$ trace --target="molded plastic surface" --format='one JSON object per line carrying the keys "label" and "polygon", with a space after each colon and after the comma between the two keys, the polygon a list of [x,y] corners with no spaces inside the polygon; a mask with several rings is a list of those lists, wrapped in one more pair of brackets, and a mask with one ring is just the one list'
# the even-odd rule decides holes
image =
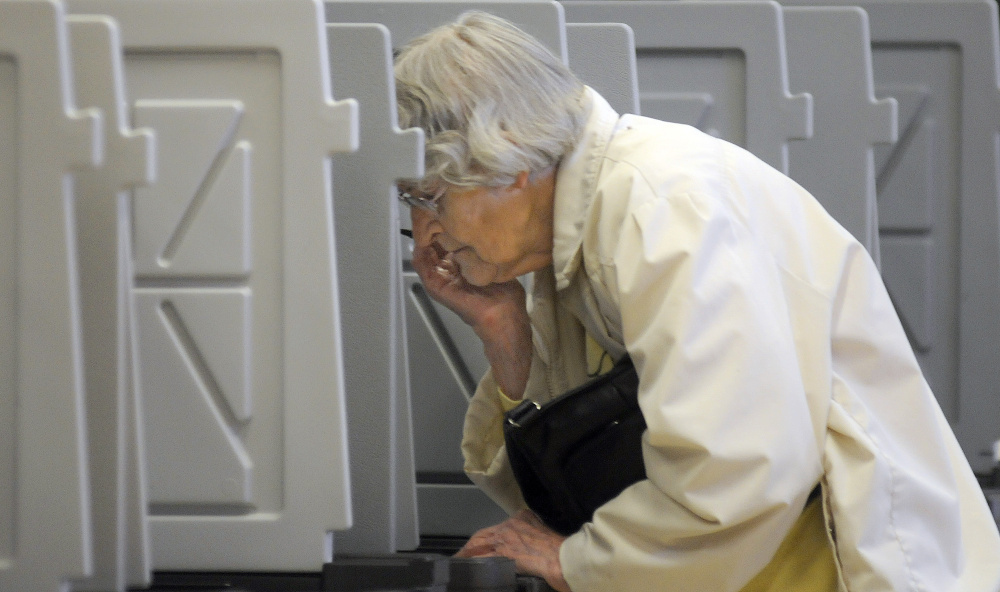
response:
{"label": "molded plastic surface", "polygon": [[459,558],[451,557],[449,561],[449,573],[448,592],[517,592],[517,578],[514,560],[504,557],[489,557]]}
{"label": "molded plastic surface", "polygon": [[996,411],[1000,406],[1000,369],[995,348],[1000,338],[1000,197],[1000,50],[997,4],[990,0],[929,0],[917,2],[888,0],[822,2],[862,6],[869,16],[876,95],[894,97],[899,103],[899,141],[893,146],[876,150],[877,187],[883,276],[923,370],[975,471],[986,474],[993,467],[991,446],[1000,434]]}
{"label": "molded plastic surface", "polygon": [[639,114],[640,108],[634,35],[630,26],[620,23],[566,23],[566,31],[569,67],[586,84],[592,87],[604,97],[617,112]]}
{"label": "molded plastic surface", "polygon": [[[437,483],[429,482],[419,483],[417,492],[421,533],[447,537],[468,537],[481,528],[494,525],[504,521],[509,517],[503,509],[489,499],[483,491],[470,482],[462,483]],[[442,418],[440,429],[461,429],[461,423],[447,425]],[[460,466],[449,473],[464,476],[457,473]]]}
{"label": "molded plastic surface", "polygon": [[518,592],[553,592],[553,589],[541,578],[534,576],[518,576]]}
{"label": "molded plastic surface", "polygon": [[120,22],[133,124],[156,129],[159,183],[135,192],[134,210],[138,359],[146,423],[153,554],[156,569],[269,570],[316,570],[327,557],[326,532],[346,528],[350,522],[344,395],[329,164],[330,154],[357,149],[357,103],[332,101],[321,4],[307,0],[212,0],[180,1],[74,0],[68,4],[74,12],[110,14]]}
{"label": "molded plastic surface", "polygon": [[897,137],[896,101],[892,99],[876,99],[873,92],[871,54],[866,13],[857,7],[788,7],[783,9],[788,53],[790,87],[795,91],[809,92],[813,98],[814,118],[814,136],[808,140],[791,142],[789,146],[789,175],[813,194],[833,216],[865,246],[877,262],[879,258],[878,223],[875,185],[874,144],[895,142]]}
{"label": "molded plastic surface", "polygon": [[[121,47],[116,22],[104,16],[69,16],[68,20],[78,103],[97,106],[102,110],[105,137],[104,162],[99,169],[79,173],[76,186],[76,212],[84,356],[93,537],[94,541],[94,576],[74,585],[74,590],[124,591],[128,585],[141,585],[149,583],[148,537],[144,510],[139,516],[129,511],[136,502],[145,507],[145,484],[129,457],[138,456],[144,444],[136,439],[136,404],[131,363],[132,336],[131,207],[130,188],[153,182],[153,136],[150,130],[131,131],[125,101]],[[130,575],[126,559],[132,555],[144,568]]]}
{"label": "molded plastic surface", "polygon": [[777,169],[787,172],[787,148],[789,140],[810,138],[812,134],[811,95],[789,93],[784,32],[780,6],[773,2],[750,0],[737,2],[661,1],[626,1],[580,0],[563,2],[568,22],[620,22],[631,26],[635,35],[641,108],[643,115],[667,121],[689,124],[746,148]]}
{"label": "molded plastic surface", "polygon": [[466,11],[477,10],[488,12],[514,22],[524,30],[544,43],[557,55],[566,56],[566,40],[563,28],[563,10],[559,3],[548,0],[519,0],[511,2],[495,1],[443,0],[350,0],[346,1],[328,0],[326,4],[326,18],[328,23],[360,23],[371,22],[383,24],[389,28],[394,48],[400,48],[414,38],[424,34],[436,27],[450,22]]}
{"label": "molded plastic surface", "polygon": [[323,592],[345,592],[386,590],[444,592],[449,580],[449,557],[430,554],[397,554],[336,557],[323,568]]}
{"label": "molded plastic surface", "polygon": [[0,155],[0,589],[4,592],[49,592],[65,589],[68,580],[87,576],[93,569],[90,496],[86,448],[86,431],[76,239],[74,232],[75,197],[72,170],[98,166],[103,143],[98,112],[85,113],[75,110],[64,11],[61,5],[48,0],[12,0],[0,2]]}
{"label": "molded plastic surface", "polygon": [[423,133],[420,129],[398,130],[389,30],[378,24],[330,24],[327,29],[332,77],[339,92],[358,99],[361,125],[360,151],[334,158],[334,208],[338,253],[338,281],[343,319],[345,378],[350,445],[352,503],[355,527],[335,535],[334,549],[338,553],[390,553],[400,549],[414,549],[418,544],[414,458],[402,293],[402,270],[399,259],[401,235],[395,183],[398,178],[415,178],[423,175]]}

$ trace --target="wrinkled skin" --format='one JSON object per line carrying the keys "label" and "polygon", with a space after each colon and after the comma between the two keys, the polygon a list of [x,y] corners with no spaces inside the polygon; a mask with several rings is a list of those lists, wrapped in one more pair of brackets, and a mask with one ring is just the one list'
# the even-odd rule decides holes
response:
{"label": "wrinkled skin", "polygon": [[523,510],[500,524],[482,529],[473,535],[465,546],[455,556],[460,557],[478,557],[501,556],[513,559],[519,572],[542,577],[554,589],[560,592],[570,592],[570,587],[563,577],[559,559],[559,549],[565,538],[547,527],[529,510]]}

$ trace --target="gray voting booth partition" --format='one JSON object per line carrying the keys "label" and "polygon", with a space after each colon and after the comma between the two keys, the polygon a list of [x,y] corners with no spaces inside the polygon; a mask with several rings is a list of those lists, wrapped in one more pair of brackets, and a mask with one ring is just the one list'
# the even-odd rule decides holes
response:
{"label": "gray voting booth partition", "polygon": [[634,32],[628,25],[621,23],[580,23],[568,22],[566,28],[568,66],[581,80],[601,94],[619,114],[640,114],[640,109]]}
{"label": "gray voting booth partition", "polygon": [[[868,13],[876,94],[897,99],[900,113],[898,143],[876,151],[877,183],[883,275],[923,369],[974,470],[984,474],[996,465],[995,444],[1000,437],[1000,370],[995,344],[1000,340],[1000,153],[997,140],[1000,129],[1000,105],[997,6],[992,0],[931,0],[919,2],[871,0],[842,3],[860,6]],[[815,4],[795,1],[786,4]]]}
{"label": "gray voting booth partition", "polygon": [[345,550],[381,552],[415,548],[418,544],[414,457],[404,316],[400,224],[396,202],[395,179],[420,177],[423,173],[423,135],[420,129],[399,130],[396,124],[396,108],[389,31],[379,24],[330,24],[328,30],[331,74],[339,94],[358,100],[361,136],[359,151],[337,156],[334,161],[334,213],[338,256],[338,276],[345,341],[344,360],[351,466],[352,511],[355,528],[336,534],[335,551],[342,554]]}
{"label": "gray voting booth partition", "polygon": [[87,577],[93,569],[89,470],[86,453],[81,313],[74,220],[76,202],[71,173],[101,164],[102,131],[98,112],[78,112],[72,87],[65,13],[61,5],[46,1],[21,0],[0,3],[0,147],[0,317],[0,573],[0,589],[22,592],[55,590],[69,579]]}
{"label": "gray voting booth partition", "polygon": [[152,549],[156,569],[317,570],[330,555],[327,533],[350,525],[340,334],[329,167],[330,155],[357,148],[356,103],[333,101],[328,76],[325,30],[320,3],[305,1],[202,0],[195,2],[70,1],[72,12],[111,15],[120,24],[131,124],[156,129],[158,183],[134,191],[134,257],[139,381],[144,407]]}
{"label": "gray voting booth partition", "polygon": [[134,385],[131,241],[131,189],[151,183],[154,177],[152,130],[131,130],[125,95],[121,47],[116,22],[105,16],[68,16],[72,68],[78,104],[100,108],[104,138],[102,166],[76,175],[76,215],[84,376],[89,464],[93,570],[89,578],[74,583],[73,590],[111,591],[149,584],[150,567],[144,471],[145,459],[139,403]]}
{"label": "gray voting booth partition", "polygon": [[788,175],[809,190],[839,222],[866,246],[877,264],[880,260],[875,179],[874,151],[878,145],[893,142],[897,137],[897,106],[894,99],[876,99],[874,93],[867,14],[857,7],[787,7],[782,10],[785,29],[790,84],[793,91],[809,92],[813,98],[813,136],[807,140],[790,142]]}
{"label": "gray voting booth partition", "polygon": [[891,99],[875,100],[873,93],[864,12],[846,9],[783,10],[777,3],[764,1],[705,2],[571,0],[564,3],[568,20],[595,22],[619,20],[634,28],[637,53],[640,102],[643,115],[694,126],[744,147],[804,185],[878,259],[878,245],[873,156],[873,144],[895,140],[895,104]]}
{"label": "gray voting booth partition", "polygon": [[738,2],[642,1],[607,2],[599,1],[564,1],[567,20],[571,22],[622,22],[633,28],[637,55],[641,114],[655,118],[693,125],[745,147],[779,170],[787,171],[787,147],[789,140],[809,138],[812,134],[812,98],[806,94],[793,94],[789,91],[783,26],[780,7],[772,2],[746,0]]}

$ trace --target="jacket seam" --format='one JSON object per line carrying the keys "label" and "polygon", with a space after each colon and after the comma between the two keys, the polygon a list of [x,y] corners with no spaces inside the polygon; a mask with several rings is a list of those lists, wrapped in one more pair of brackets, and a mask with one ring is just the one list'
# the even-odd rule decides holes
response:
{"label": "jacket seam", "polygon": [[[923,590],[916,578],[911,559],[907,553],[906,546],[899,532],[896,519],[897,507],[897,495],[898,481],[895,467],[880,445],[877,439],[867,430],[863,424],[855,419],[853,414],[849,414],[857,426],[862,430],[885,464],[888,470],[889,480],[889,526],[903,559],[903,565],[910,584],[910,589],[916,591]],[[847,587],[847,581],[844,586]]]}

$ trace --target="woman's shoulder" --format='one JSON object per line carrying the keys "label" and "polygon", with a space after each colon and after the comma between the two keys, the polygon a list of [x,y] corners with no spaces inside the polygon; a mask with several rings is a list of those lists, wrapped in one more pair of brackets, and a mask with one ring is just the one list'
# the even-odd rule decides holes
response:
{"label": "woman's shoulder", "polygon": [[699,196],[716,196],[729,191],[733,176],[727,172],[731,158],[725,154],[729,145],[691,126],[666,122],[638,116],[626,115],[621,118],[605,150],[595,186],[597,194],[595,213],[623,220],[631,213],[642,212],[655,203],[665,205],[678,199],[686,201]]}
{"label": "woman's shoulder", "polygon": [[679,159],[685,159],[707,155],[718,156],[728,143],[705,132],[691,125],[664,121],[637,115],[626,114],[620,118],[608,145],[606,157],[643,163],[645,155],[657,158],[668,156]]}
{"label": "woman's shoulder", "polygon": [[619,183],[626,177],[632,177],[637,182],[647,184],[654,193],[659,194],[715,188],[728,177],[726,170],[732,160],[731,151],[734,146],[688,125],[668,122],[635,115],[625,115],[620,120],[605,152],[601,178]]}

